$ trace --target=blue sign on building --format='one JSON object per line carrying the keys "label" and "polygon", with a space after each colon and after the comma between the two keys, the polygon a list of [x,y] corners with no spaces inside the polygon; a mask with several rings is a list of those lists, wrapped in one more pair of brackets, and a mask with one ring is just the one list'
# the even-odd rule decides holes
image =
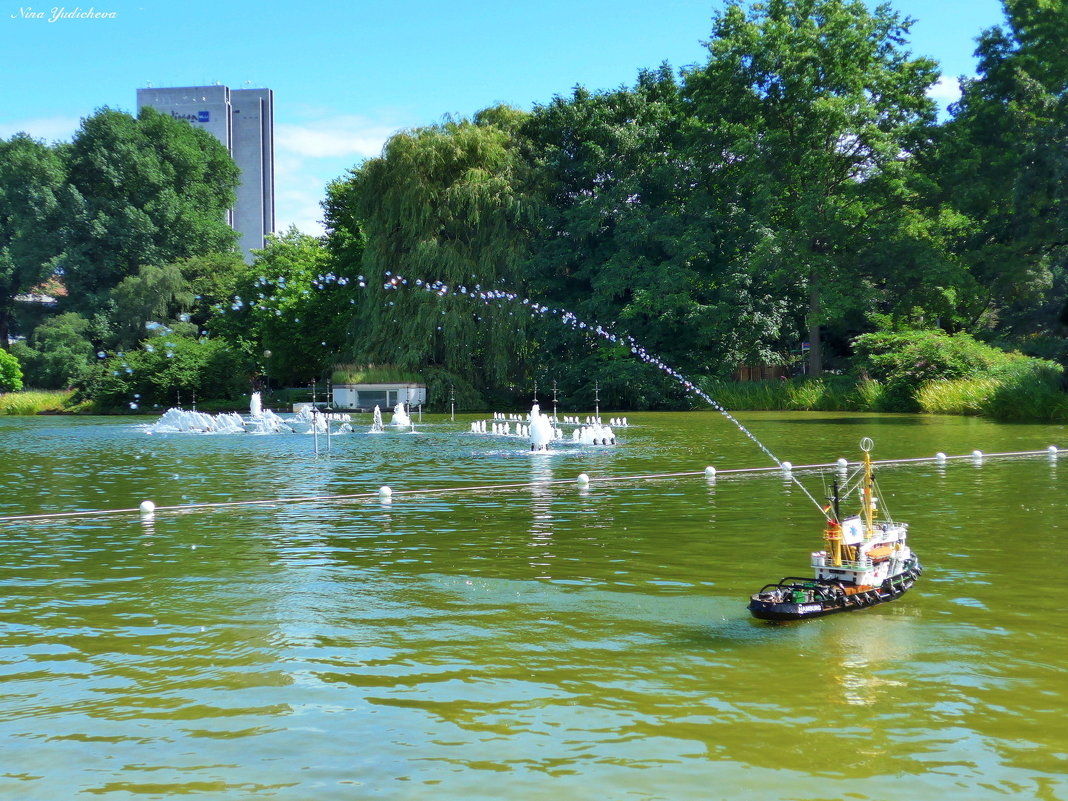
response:
{"label": "blue sign on building", "polygon": [[210,121],[210,114],[208,110],[198,111],[198,117],[197,121],[202,123],[206,123]]}

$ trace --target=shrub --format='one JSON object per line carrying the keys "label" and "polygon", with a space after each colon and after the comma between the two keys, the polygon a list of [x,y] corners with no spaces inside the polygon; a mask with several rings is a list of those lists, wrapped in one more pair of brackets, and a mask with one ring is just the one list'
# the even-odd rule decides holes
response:
{"label": "shrub", "polygon": [[949,335],[940,330],[917,330],[902,332],[880,332],[862,335],[853,341],[857,368],[883,384],[880,410],[912,412],[922,409],[918,397],[922,387],[932,381],[1011,375],[1014,370],[1030,370],[1029,363],[1057,367],[1049,363],[1030,359],[1018,353],[1009,353],[977,341],[967,334]]}
{"label": "shrub", "polygon": [[147,406],[164,406],[190,403],[195,400],[237,400],[247,393],[250,383],[251,369],[246,357],[233,350],[222,340],[206,339],[200,340],[174,336],[163,336],[144,342],[141,350],[115,354],[93,366],[76,385],[76,400],[90,400],[98,410],[138,410]]}
{"label": "shrub", "polygon": [[18,359],[4,349],[0,348],[0,392],[9,392],[22,390],[23,385],[23,376],[20,364]]}
{"label": "shrub", "polygon": [[1002,385],[1000,380],[990,377],[929,381],[920,388],[916,395],[916,400],[922,412],[935,414],[976,415],[983,414],[993,397]]}
{"label": "shrub", "polygon": [[90,339],[91,322],[79,314],[70,312],[44,320],[33,332],[28,343],[17,343],[19,356],[25,368],[25,379],[29,385],[44,389],[58,389],[71,386],[92,362],[94,348]]}

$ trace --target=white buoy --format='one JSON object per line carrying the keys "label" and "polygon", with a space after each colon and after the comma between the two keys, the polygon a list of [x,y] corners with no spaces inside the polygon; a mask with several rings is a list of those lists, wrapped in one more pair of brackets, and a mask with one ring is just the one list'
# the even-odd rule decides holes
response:
{"label": "white buoy", "polygon": [[942,452],[938,452],[935,456],[935,460],[940,463],[946,462],[947,458],[946,454]]}
{"label": "white buoy", "polygon": [[392,491],[390,487],[386,485],[384,485],[379,489],[378,493],[381,498],[390,498],[392,495]]}
{"label": "white buoy", "polygon": [[582,486],[587,486],[590,482],[589,476],[585,473],[580,473],[577,477],[577,483]]}
{"label": "white buoy", "polygon": [[713,478],[716,476],[716,468],[712,466],[707,466],[704,471],[706,477]]}
{"label": "white buoy", "polygon": [[1055,457],[1058,455],[1059,449],[1054,445],[1050,445],[1047,450],[1050,456]]}
{"label": "white buoy", "polygon": [[792,463],[788,461],[784,461],[781,463],[781,467],[784,473],[790,473],[793,467]]}
{"label": "white buoy", "polygon": [[839,470],[844,471],[848,469],[848,461],[844,458],[838,458],[836,463]]}
{"label": "white buoy", "polygon": [[156,508],[155,504],[149,500],[143,500],[139,506],[139,510],[142,517],[149,517],[153,516]]}
{"label": "white buoy", "polygon": [[983,459],[983,452],[980,450],[973,450],[972,454],[971,454],[974,459],[979,460]]}

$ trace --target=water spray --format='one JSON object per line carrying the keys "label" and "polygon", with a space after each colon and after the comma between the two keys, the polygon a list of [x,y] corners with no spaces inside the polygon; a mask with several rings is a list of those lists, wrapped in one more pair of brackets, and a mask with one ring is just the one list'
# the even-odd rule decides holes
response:
{"label": "water spray", "polygon": [[[686,390],[698,396],[733,424],[747,437],[788,476],[829,520],[828,513],[780,459],[750,431],[721,405],[694,383],[658,357],[645,350],[632,336],[617,334],[601,325],[588,324],[566,309],[550,307],[515,293],[497,289],[483,289],[479,283],[470,288],[464,285],[452,287],[440,281],[430,282],[415,278],[414,286],[438,297],[461,296],[485,303],[501,302],[518,303],[528,308],[532,314],[557,316],[562,323],[580,331],[586,331],[612,343],[621,344],[629,348],[631,353],[641,360],[657,368],[681,385]],[[388,270],[382,288],[387,291],[395,291],[410,286],[408,278]],[[597,388],[599,412],[599,384]]]}

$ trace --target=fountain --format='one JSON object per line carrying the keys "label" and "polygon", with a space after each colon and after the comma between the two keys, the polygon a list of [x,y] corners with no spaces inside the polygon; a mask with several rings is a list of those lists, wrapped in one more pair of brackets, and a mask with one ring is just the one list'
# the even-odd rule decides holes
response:
{"label": "fountain", "polygon": [[[170,408],[154,423],[146,428],[147,434],[188,433],[223,434],[250,433],[255,434],[293,433],[327,433],[340,434],[352,432],[350,415],[325,415],[316,411],[302,411],[287,419],[262,406],[262,397],[258,391],[251,394],[248,419],[235,412],[212,414],[178,408]],[[329,432],[329,422],[336,422],[340,424],[336,431]]]}
{"label": "fountain", "polygon": [[590,424],[576,428],[572,433],[572,441],[578,443],[586,445],[615,445],[615,435],[611,427],[602,425],[599,423],[592,423]]}
{"label": "fountain", "polygon": [[384,425],[380,407],[376,405],[373,412],[373,420],[372,425],[369,431],[371,433],[380,433],[384,431]]}
{"label": "fountain", "polygon": [[408,427],[412,427],[412,422],[406,410],[403,402],[398,402],[394,408],[391,425],[399,428]]}
{"label": "fountain", "polygon": [[535,451],[548,451],[548,445],[555,437],[555,430],[550,419],[546,416],[541,414],[539,405],[534,402],[530,415],[529,435],[530,439],[530,450]]}

